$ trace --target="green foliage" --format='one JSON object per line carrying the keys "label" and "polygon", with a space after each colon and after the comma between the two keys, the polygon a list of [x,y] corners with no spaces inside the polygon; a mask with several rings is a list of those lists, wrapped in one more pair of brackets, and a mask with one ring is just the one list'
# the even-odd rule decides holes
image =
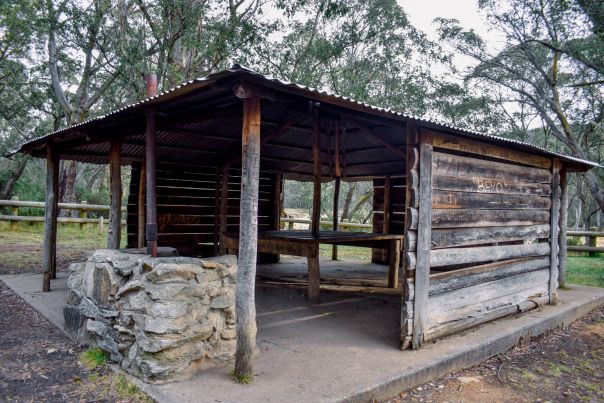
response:
{"label": "green foliage", "polygon": [[105,365],[108,359],[107,353],[101,349],[97,347],[93,348],[90,348],[81,353],[79,358],[81,363],[89,370]]}

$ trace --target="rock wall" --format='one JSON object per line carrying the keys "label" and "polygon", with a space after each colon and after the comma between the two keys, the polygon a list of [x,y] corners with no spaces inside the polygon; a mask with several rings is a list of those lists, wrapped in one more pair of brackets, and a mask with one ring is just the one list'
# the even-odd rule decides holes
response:
{"label": "rock wall", "polygon": [[143,255],[112,250],[96,250],[86,263],[75,263],[70,268],[72,273],[68,280],[69,295],[64,314],[67,330],[81,342],[97,345],[109,354],[111,361],[118,363],[130,373],[148,382],[162,382],[185,379],[201,368],[224,363],[235,357],[235,298],[236,258],[232,256],[204,259],[181,257],[168,257],[152,258]]}

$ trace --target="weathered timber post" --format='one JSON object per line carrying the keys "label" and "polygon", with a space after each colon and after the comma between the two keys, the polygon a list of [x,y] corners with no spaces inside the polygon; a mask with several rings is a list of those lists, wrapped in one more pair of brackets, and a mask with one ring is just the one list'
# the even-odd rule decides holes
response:
{"label": "weathered timber post", "polygon": [[108,244],[108,249],[119,249],[121,234],[121,204],[122,194],[121,171],[121,141],[114,137],[111,139],[110,150],[110,154],[109,158],[110,162],[110,191],[111,197],[109,219]]}
{"label": "weathered timber post", "polygon": [[418,165],[419,153],[417,147],[417,126],[413,123],[408,121],[406,129],[406,155],[405,162],[406,170],[405,205],[404,250],[402,262],[402,280],[403,286],[401,316],[401,331],[400,335],[401,343],[401,349],[407,349],[412,347],[413,324],[414,308],[414,296],[415,282],[414,284],[417,241],[417,217],[418,199],[412,195],[418,193],[419,183]]}
{"label": "weathered timber post", "polygon": [[260,123],[261,117],[260,98],[256,96],[243,99],[242,153],[241,193],[240,208],[239,252],[236,291],[236,329],[237,341],[235,359],[235,375],[239,377],[252,377],[255,359],[254,353],[256,346],[256,332],[255,284],[257,251],[259,170],[260,162]]}
{"label": "weathered timber post", "polygon": [[419,162],[419,198],[418,219],[416,265],[415,275],[413,331],[412,345],[414,349],[420,348],[424,340],[424,330],[427,317],[428,293],[430,264],[431,234],[432,192],[432,158],[433,150],[431,133],[421,130],[420,137]]}
{"label": "weathered timber post", "polygon": [[[87,211],[86,209],[83,209],[79,210],[79,217],[80,219],[84,219],[87,218]],[[79,224],[79,226],[81,231],[85,229],[86,227],[86,223],[83,222]],[[84,200],[79,203],[81,204],[86,205],[87,203],[88,202]]]}
{"label": "weathered timber post", "polygon": [[157,257],[157,237],[158,239],[156,188],[156,114],[155,110],[148,110],[146,117],[146,188],[146,214],[147,218],[146,227],[147,253],[154,257]]}
{"label": "weathered timber post", "polygon": [[[388,276],[388,288],[398,288],[398,269],[398,262],[396,262],[396,256],[399,255],[394,248],[400,248],[400,244],[391,241],[390,246],[387,250],[387,257],[390,264],[390,268]],[[391,202],[391,180],[390,176],[386,176],[384,180],[384,201],[383,224],[383,234],[390,234]]]}
{"label": "weathered timber post", "polygon": [[[333,208],[333,217],[332,219],[333,231],[338,231],[339,219],[338,215],[339,213],[339,206],[340,184],[341,180],[339,176],[336,176],[334,185]],[[332,260],[338,260],[338,250],[337,245],[332,245]]]}
{"label": "weathered timber post", "polygon": [[559,233],[560,201],[560,170],[561,164],[559,159],[555,158],[554,157],[552,167],[552,192],[551,196],[552,200],[551,206],[550,237],[550,267],[549,290],[549,303],[554,305],[557,304],[558,273],[559,265],[558,245],[559,239]]}
{"label": "weathered timber post", "polygon": [[[145,188],[146,194],[146,227],[147,253],[153,257],[157,257],[157,240],[158,238],[156,184],[156,133],[157,129],[156,120],[156,113],[155,109],[149,109],[146,114],[146,153],[145,158],[146,184]],[[157,77],[154,73],[146,76],[146,94],[148,98],[157,95]]]}
{"label": "weathered timber post", "polygon": [[[311,221],[311,232],[313,237],[319,237],[320,230],[321,178],[320,143],[320,132],[319,103],[312,103],[313,125],[313,166],[314,178],[313,205]],[[314,252],[312,256],[307,257],[308,273],[308,288],[307,295],[309,300],[316,303],[319,302],[320,292],[320,271],[318,249]]]}
{"label": "weathered timber post", "polygon": [[[339,202],[341,179],[340,152],[340,127],[339,122],[336,122],[334,134],[334,155],[335,177],[334,189],[333,210],[333,231],[338,231],[339,216]],[[332,260],[337,260],[338,256],[338,249],[337,245],[332,245]]]}
{"label": "weathered timber post", "polygon": [[54,145],[48,143],[46,147],[47,149],[47,166],[46,189],[45,212],[43,248],[43,291],[46,292],[50,291],[50,278],[56,278],[56,242],[57,226],[58,204],[58,184],[59,162],[59,155]]}
{"label": "weathered timber post", "polygon": [[320,149],[320,121],[318,107],[318,103],[312,103],[313,125],[313,140],[312,144],[313,150],[313,174],[314,172],[313,204],[311,222],[311,232],[314,237],[318,237],[320,230],[320,221],[321,185],[321,172]]}
{"label": "weathered timber post", "polygon": [[140,165],[139,179],[139,183],[137,199],[137,248],[143,248],[145,245],[145,194],[146,172],[146,163],[144,159]]}
{"label": "weathered timber post", "polygon": [[558,244],[559,242],[559,268],[558,279],[559,287],[566,287],[567,257],[567,232],[568,210],[568,182],[567,171],[563,168],[560,173],[560,186],[561,190],[560,201],[560,213],[559,224],[560,230]]}
{"label": "weathered timber post", "polygon": [[[19,214],[19,210],[18,206],[13,206],[11,209],[11,215],[14,216],[18,216]],[[10,224],[10,230],[12,231],[16,231],[18,222],[16,221],[11,221]],[[19,197],[15,196],[14,196],[10,199],[13,201],[19,201]]]}

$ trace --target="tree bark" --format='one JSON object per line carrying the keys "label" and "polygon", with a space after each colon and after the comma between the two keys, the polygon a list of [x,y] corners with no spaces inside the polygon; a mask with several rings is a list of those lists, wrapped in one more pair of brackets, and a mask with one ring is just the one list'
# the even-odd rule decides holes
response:
{"label": "tree bark", "polygon": [[237,321],[236,325],[237,341],[235,360],[235,375],[240,379],[252,377],[255,359],[256,339],[255,277],[256,273],[258,221],[258,198],[260,155],[260,120],[261,116],[260,101],[258,97],[243,99],[242,157],[242,178],[241,183],[239,265],[237,273],[236,298],[236,313]]}
{"label": "tree bark", "polygon": [[7,180],[4,184],[0,192],[0,199],[8,199],[10,196],[18,179],[19,179],[23,172],[30,158],[28,156],[24,156],[18,160],[17,165],[14,169],[10,171],[10,174]]}
{"label": "tree bark", "polygon": [[348,182],[348,187],[345,198],[344,203],[343,209],[341,217],[341,221],[348,219],[350,206],[352,202],[352,199],[356,190],[356,183],[354,182]]}

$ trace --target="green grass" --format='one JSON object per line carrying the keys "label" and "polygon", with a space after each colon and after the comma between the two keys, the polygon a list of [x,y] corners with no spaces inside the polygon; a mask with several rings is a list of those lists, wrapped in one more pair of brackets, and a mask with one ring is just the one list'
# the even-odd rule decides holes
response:
{"label": "green grass", "polygon": [[579,256],[569,256],[568,260],[567,277],[567,282],[570,284],[578,284],[591,286],[604,287],[604,257],[598,255],[593,257]]}
{"label": "green grass", "polygon": [[88,370],[92,370],[98,367],[102,366],[107,362],[108,358],[107,353],[97,347],[95,348],[90,348],[81,353],[79,357],[80,361]]}
{"label": "green grass", "polygon": [[234,382],[242,384],[251,384],[253,381],[253,377],[248,375],[238,375],[236,374],[234,369],[229,370],[229,374],[233,380]]}
{"label": "green grass", "polygon": [[[364,248],[349,246],[338,246],[338,260],[354,260],[371,261],[372,249],[368,248]],[[326,257],[331,258],[332,254],[332,245],[320,244],[320,257]]]}

